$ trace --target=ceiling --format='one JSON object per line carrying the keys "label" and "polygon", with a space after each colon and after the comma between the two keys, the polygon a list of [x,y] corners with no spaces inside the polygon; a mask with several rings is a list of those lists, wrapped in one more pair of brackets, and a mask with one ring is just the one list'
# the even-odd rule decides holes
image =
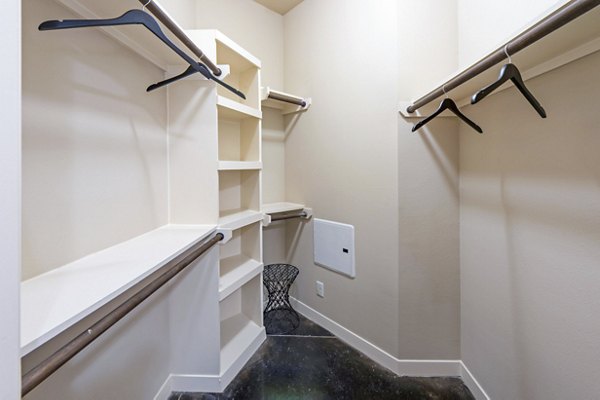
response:
{"label": "ceiling", "polygon": [[273,11],[283,15],[292,9],[304,0],[253,0],[258,3],[268,8]]}

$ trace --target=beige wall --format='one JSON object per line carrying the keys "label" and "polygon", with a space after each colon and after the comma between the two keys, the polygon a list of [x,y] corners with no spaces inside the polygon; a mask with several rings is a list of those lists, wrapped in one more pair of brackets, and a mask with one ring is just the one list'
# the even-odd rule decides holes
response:
{"label": "beige wall", "polygon": [[500,46],[509,38],[522,31],[524,27],[529,26],[534,20],[567,2],[567,0],[530,0],[526,1],[516,0],[493,1],[467,0],[457,0],[458,5],[459,49],[459,66],[463,68],[475,62]]}
{"label": "beige wall", "polygon": [[23,2],[23,254],[22,275],[26,279],[150,230],[167,222],[166,113],[166,95],[164,91],[145,93],[146,86],[161,79],[163,72],[95,29],[39,32],[36,28],[41,21],[54,18],[67,18],[72,15],[64,8],[53,2],[35,0]]}
{"label": "beige wall", "polygon": [[283,54],[284,50],[283,34],[283,17],[251,0],[196,0],[196,29],[218,29],[262,61],[261,75],[262,85],[280,89],[283,85]]}
{"label": "beige wall", "polygon": [[[419,41],[429,51],[439,46],[442,53],[456,54],[454,44],[422,37],[415,32],[424,21],[441,21],[430,25],[439,28],[440,37],[456,38],[456,24],[446,22],[445,7],[439,13],[411,2],[383,1],[366,6],[362,1],[326,1],[306,0],[284,17],[285,39],[285,87],[288,91],[313,97],[313,105],[308,112],[286,123],[293,127],[287,137],[285,159],[287,200],[304,203],[313,208],[316,217],[352,224],[356,229],[357,278],[350,279],[313,264],[312,224],[288,222],[287,247],[289,260],[301,268],[294,294],[303,302],[393,355],[402,358],[459,358],[459,338],[457,156],[457,135],[454,121],[441,121],[438,135],[410,134],[411,123],[398,117],[398,102],[414,96],[418,89],[440,79],[455,68],[456,56],[451,57],[430,70],[424,61],[413,63],[413,59],[428,60],[411,41]],[[315,295],[315,280],[324,281],[326,295],[323,300]],[[434,253],[430,247],[439,246]]]}
{"label": "beige wall", "polygon": [[[415,134],[410,131],[415,120],[406,121],[399,116],[398,133],[398,220],[399,316],[398,340],[401,357],[411,359],[460,359],[460,301],[458,235],[458,135],[457,120],[443,118],[434,121]],[[457,66],[457,34],[456,1],[398,1],[398,100],[408,100],[421,95],[447,76]],[[425,35],[424,26],[428,27]]]}
{"label": "beige wall", "polygon": [[600,53],[596,53],[526,83],[548,112],[548,119],[542,120],[514,88],[493,96],[468,111],[485,130],[485,136],[476,136],[467,128],[461,127],[460,169],[461,223],[462,358],[493,399],[597,399],[600,387],[597,376],[600,347],[598,340],[600,304],[598,289],[600,282],[600,246],[600,159],[598,155],[600,118],[597,105],[600,92],[600,82],[595,78],[600,68]]}

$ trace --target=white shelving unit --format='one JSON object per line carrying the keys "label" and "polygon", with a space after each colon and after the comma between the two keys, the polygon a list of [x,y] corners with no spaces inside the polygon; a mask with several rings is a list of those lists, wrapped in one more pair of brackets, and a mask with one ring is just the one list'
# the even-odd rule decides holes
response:
{"label": "white shelving unit", "polygon": [[187,32],[210,59],[216,60],[217,65],[227,65],[229,74],[223,79],[246,94],[245,100],[233,95],[219,87],[215,88],[216,122],[214,129],[217,145],[218,202],[218,228],[232,232],[231,238],[220,246],[218,298],[219,302],[220,324],[216,332],[220,332],[220,353],[218,374],[207,381],[204,387],[208,388],[216,386],[223,391],[266,337],[262,319],[262,221],[265,215],[260,211],[262,161],[260,83],[260,61],[217,30],[199,30]]}
{"label": "white shelving unit", "polygon": [[[200,305],[192,318],[174,307],[169,317],[175,319],[195,318],[193,324],[204,336],[186,331],[174,338],[182,348],[195,350],[193,363],[188,362],[189,354],[174,353],[172,358],[184,360],[170,376],[172,390],[192,388],[202,391],[224,390],[266,337],[262,319],[262,222],[264,215],[261,211],[261,136],[260,61],[217,30],[192,30],[185,33],[205,54],[226,72],[224,80],[244,93],[246,100],[197,75],[165,87],[168,107],[168,154],[164,168],[168,175],[168,211],[169,225],[97,253],[23,283],[23,353],[31,351],[126,291],[186,249],[219,229],[231,234],[228,242],[219,247],[219,258],[213,250],[205,268],[196,270],[203,279],[186,284],[195,286],[188,291],[174,293],[178,301],[186,302],[185,295],[196,295]],[[130,27],[102,28],[108,35],[168,73],[185,70],[184,61],[144,28]],[[56,0],[82,18],[116,18],[128,9],[142,7],[137,1]],[[184,45],[170,35],[175,44],[187,51]]]}

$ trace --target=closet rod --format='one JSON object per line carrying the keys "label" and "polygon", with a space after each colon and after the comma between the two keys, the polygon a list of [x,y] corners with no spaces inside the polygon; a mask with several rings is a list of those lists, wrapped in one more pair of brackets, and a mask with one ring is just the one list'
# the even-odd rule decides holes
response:
{"label": "closet rod", "polygon": [[[541,21],[506,44],[506,50],[508,54],[512,55],[541,39],[576,18],[591,10],[600,4],[600,0],[571,0],[567,5],[551,14]],[[421,107],[429,103],[444,94],[444,89],[447,92],[463,84],[506,58],[505,50],[505,46],[502,46],[482,60],[467,69],[437,88],[417,100],[407,108],[407,113],[412,113]]]}
{"label": "closet rod", "polygon": [[76,337],[22,376],[22,397],[27,394],[107,330],[119,321],[151,295],[188,266],[196,259],[224,238],[224,234],[218,233],[206,242],[196,244],[167,263],[161,270],[166,270],[163,273],[134,294],[112,311],[91,326]]}
{"label": "closet rod", "polygon": [[284,214],[279,216],[275,215],[271,217],[271,222],[296,218],[305,218],[308,216],[307,212],[303,211],[301,211],[301,212],[293,214]]}
{"label": "closet rod", "polygon": [[148,10],[166,27],[188,48],[212,71],[215,76],[220,76],[222,72],[215,63],[212,62],[189,38],[180,26],[166,13],[162,7],[152,0],[139,0],[140,3],[144,5],[147,10]]}
{"label": "closet rod", "polygon": [[285,94],[273,92],[269,92],[268,97],[269,98],[275,100],[291,103],[302,107],[306,107],[307,102],[303,99],[299,99],[294,97],[288,96],[285,95]]}

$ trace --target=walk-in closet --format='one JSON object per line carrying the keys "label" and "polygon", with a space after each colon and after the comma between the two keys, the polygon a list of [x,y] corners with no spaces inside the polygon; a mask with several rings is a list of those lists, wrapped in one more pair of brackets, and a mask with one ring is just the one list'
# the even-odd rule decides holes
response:
{"label": "walk-in closet", "polygon": [[0,7],[4,20],[0,32],[4,52],[0,144],[0,246],[3,262],[0,284],[0,400],[55,400],[364,399],[551,400],[600,398],[600,295],[600,0],[477,1],[473,0],[102,0],[5,0]]}

